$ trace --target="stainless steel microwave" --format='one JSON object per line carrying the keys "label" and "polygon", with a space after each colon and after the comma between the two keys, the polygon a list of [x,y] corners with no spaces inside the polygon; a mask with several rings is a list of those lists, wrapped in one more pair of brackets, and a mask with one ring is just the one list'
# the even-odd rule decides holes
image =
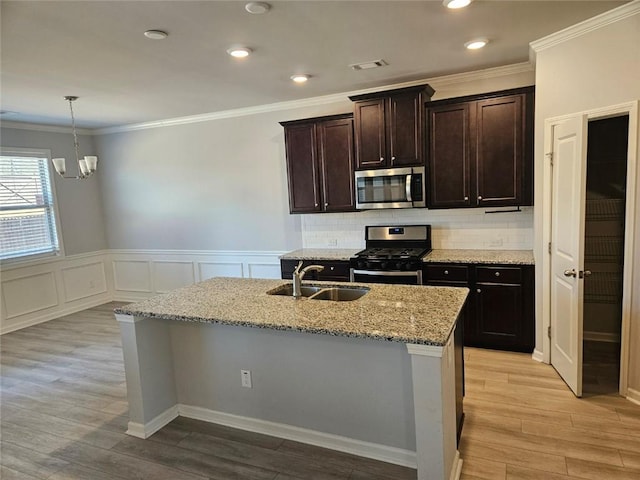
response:
{"label": "stainless steel microwave", "polygon": [[405,208],[426,207],[425,182],[425,167],[406,167],[402,168],[367,170],[355,172],[356,197],[356,209]]}

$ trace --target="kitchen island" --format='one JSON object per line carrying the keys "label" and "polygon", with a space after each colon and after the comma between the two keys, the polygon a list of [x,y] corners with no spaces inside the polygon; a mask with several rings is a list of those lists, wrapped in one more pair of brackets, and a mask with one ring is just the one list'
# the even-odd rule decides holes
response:
{"label": "kitchen island", "polygon": [[[462,288],[370,284],[368,293],[357,300],[338,302],[269,294],[282,286],[283,280],[215,278],[115,310],[122,334],[130,418],[128,434],[146,438],[180,415],[282,437],[418,468],[418,479],[448,480],[459,475],[460,463],[456,445],[456,407],[454,331],[469,290]],[[251,371],[249,380],[250,388],[241,386],[241,370]]]}

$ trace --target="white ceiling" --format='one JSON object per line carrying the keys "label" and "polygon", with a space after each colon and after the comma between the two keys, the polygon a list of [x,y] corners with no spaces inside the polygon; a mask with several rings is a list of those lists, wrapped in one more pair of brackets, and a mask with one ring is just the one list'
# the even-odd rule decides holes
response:
{"label": "white ceiling", "polygon": [[[243,1],[1,1],[1,110],[14,113],[2,114],[2,120],[69,126],[69,109],[62,96],[75,95],[81,97],[74,105],[78,127],[97,128],[166,119],[351,91],[528,61],[530,42],[628,2],[624,1],[476,1],[464,10],[454,11],[444,8],[441,1],[271,1],[272,10],[263,16],[246,13]],[[229,57],[225,50],[236,43],[255,49],[252,55],[242,61]],[[353,71],[347,65],[382,58],[390,65],[373,70]],[[479,35],[490,39],[490,44],[481,51],[466,51],[462,44]],[[161,41],[147,39],[142,33],[150,28],[168,31],[170,37]],[[305,72],[314,76],[304,85],[294,85],[289,78],[294,72]]]}

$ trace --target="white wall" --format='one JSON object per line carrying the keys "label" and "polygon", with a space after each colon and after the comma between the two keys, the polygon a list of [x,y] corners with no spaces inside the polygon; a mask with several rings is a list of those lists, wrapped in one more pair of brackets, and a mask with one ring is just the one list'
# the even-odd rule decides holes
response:
{"label": "white wall", "polygon": [[[220,119],[103,134],[95,137],[102,162],[100,180],[104,198],[106,227],[109,248],[121,249],[292,250],[309,243],[309,233],[318,224],[335,222],[345,218],[343,214],[304,215],[289,215],[283,129],[277,122],[352,111],[353,105],[344,93],[319,102],[305,101],[300,108],[283,109],[276,104],[273,110]],[[426,80],[436,89],[435,99],[501,90],[533,84],[533,71],[525,64]],[[492,242],[498,248],[497,232],[505,233],[517,228],[517,240],[503,239],[503,248],[532,248],[532,218],[530,214],[520,214],[516,217],[495,216],[487,223],[480,212],[466,212],[462,216],[456,211],[449,211],[458,226],[473,216],[476,233],[497,228],[490,236],[482,238],[475,248],[483,248]],[[383,212],[349,214],[347,222],[357,226],[361,240],[364,236],[363,219],[373,219],[380,224],[393,215],[397,224],[404,214]],[[450,236],[447,221],[440,220],[443,239]],[[434,218],[446,217],[447,213],[434,214]],[[341,242],[347,242],[350,234],[346,233]]]}
{"label": "white wall", "polygon": [[[633,15],[558,42],[549,44],[538,49],[536,60],[536,117],[535,140],[535,251],[536,263],[540,264],[545,254],[544,240],[542,236],[544,202],[543,187],[544,137],[544,121],[548,118],[596,109],[640,99],[640,10],[638,3],[611,11],[631,11]],[[640,221],[636,220],[637,231],[635,237],[633,265],[634,275],[632,290],[636,294],[632,300],[631,323],[631,347],[629,387],[640,392],[640,296]],[[537,323],[536,348],[541,351],[543,343],[541,323],[541,296],[537,294]],[[541,269],[537,268],[536,291],[540,292],[544,284]],[[640,194],[636,200],[636,212],[640,212]],[[635,182],[640,185],[640,177]]]}

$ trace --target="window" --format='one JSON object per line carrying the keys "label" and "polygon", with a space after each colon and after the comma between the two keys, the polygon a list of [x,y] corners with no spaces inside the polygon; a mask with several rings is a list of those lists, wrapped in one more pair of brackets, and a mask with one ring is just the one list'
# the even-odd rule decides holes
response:
{"label": "window", "polygon": [[3,149],[0,156],[0,260],[13,259],[42,254],[56,254],[60,251],[56,223],[54,201],[48,165],[48,153],[43,151],[27,151]]}

